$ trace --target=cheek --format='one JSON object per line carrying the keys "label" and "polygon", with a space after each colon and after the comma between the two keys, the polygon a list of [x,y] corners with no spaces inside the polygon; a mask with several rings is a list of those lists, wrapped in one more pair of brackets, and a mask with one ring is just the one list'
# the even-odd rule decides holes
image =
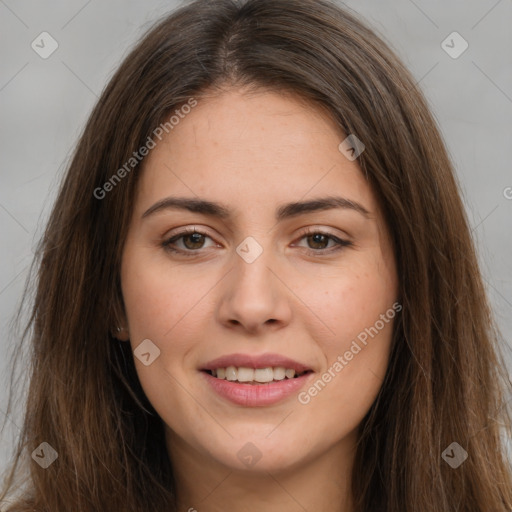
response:
{"label": "cheek", "polygon": [[176,331],[182,331],[193,317],[197,318],[208,301],[207,296],[215,282],[212,273],[202,273],[199,279],[197,273],[192,273],[180,265],[173,265],[167,260],[154,262],[146,260],[142,252],[136,255],[126,254],[123,265],[122,280],[122,288],[129,324],[130,332],[133,336],[158,340],[162,343],[171,338]]}
{"label": "cheek", "polygon": [[[395,302],[397,289],[394,269],[385,265],[382,259],[376,259],[372,255],[356,254],[346,265],[332,270],[328,276],[324,276],[320,279],[313,279],[305,274],[302,275],[301,297],[304,297],[304,301],[328,329],[322,338],[327,347],[336,350],[340,350],[360,333],[373,325]],[[310,315],[311,323],[315,315]]]}
{"label": "cheek", "polygon": [[320,376],[325,375],[324,382],[330,391],[324,392],[320,382],[310,394],[318,398],[317,405],[329,406],[329,400],[333,399],[343,407],[354,410],[363,411],[370,406],[380,387],[387,367],[390,349],[394,319],[398,313],[396,309],[396,275],[392,267],[384,265],[383,260],[369,257],[360,259],[350,267],[351,271],[345,271],[329,281],[327,290],[316,294],[315,310],[320,312],[319,316],[325,325],[329,326],[329,332],[316,338],[324,355],[325,366]]}
{"label": "cheek", "polygon": [[[325,367],[301,397],[301,403],[309,406],[320,414],[327,414],[333,418],[344,418],[347,427],[355,428],[362,419],[375,399],[381,387],[388,364],[392,338],[393,323],[401,308],[396,302],[396,284],[394,272],[386,269],[381,261],[369,261],[365,264],[361,263],[360,268],[354,267],[354,271],[345,273],[343,277],[335,281],[328,293],[323,293],[322,317],[335,334],[323,338],[322,347],[325,358]],[[337,426],[336,420],[333,424],[326,420],[333,429],[333,436]]]}

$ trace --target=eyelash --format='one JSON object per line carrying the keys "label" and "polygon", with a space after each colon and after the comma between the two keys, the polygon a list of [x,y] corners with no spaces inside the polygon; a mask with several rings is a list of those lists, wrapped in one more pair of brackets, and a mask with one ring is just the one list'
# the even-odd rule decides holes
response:
{"label": "eyelash", "polygon": [[[342,250],[346,247],[354,246],[352,242],[338,238],[327,232],[309,228],[300,238],[300,240],[309,236],[317,234],[322,235],[335,242],[335,246],[328,249],[306,249],[306,252],[311,255],[320,256],[330,254]],[[172,253],[177,253],[188,257],[196,255],[201,249],[191,250],[176,249],[173,245],[176,241],[188,235],[195,234],[199,234],[209,238],[211,238],[208,234],[194,228],[188,228],[176,234],[162,243],[164,249]]]}

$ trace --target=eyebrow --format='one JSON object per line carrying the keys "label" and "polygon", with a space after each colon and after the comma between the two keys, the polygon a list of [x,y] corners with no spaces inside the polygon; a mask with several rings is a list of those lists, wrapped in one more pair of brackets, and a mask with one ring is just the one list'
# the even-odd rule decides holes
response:
{"label": "eyebrow", "polygon": [[[370,212],[363,206],[355,201],[345,198],[337,196],[328,196],[307,201],[286,203],[277,208],[275,217],[278,222],[290,218],[309,213],[328,210],[337,208],[355,211],[366,217],[370,217]],[[174,197],[170,196],[157,202],[144,212],[141,218],[145,218],[155,213],[170,209],[179,209],[214,217],[221,219],[229,219],[232,215],[230,209],[226,206],[222,204],[202,199],[183,197]]]}

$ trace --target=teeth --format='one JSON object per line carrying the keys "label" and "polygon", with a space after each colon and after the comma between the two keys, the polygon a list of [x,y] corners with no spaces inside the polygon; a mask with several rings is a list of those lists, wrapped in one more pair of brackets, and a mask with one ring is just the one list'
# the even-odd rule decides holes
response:
{"label": "teeth", "polygon": [[238,375],[237,374],[237,370],[234,366],[230,366],[225,369],[225,376],[226,380],[230,381],[234,381],[237,380]]}
{"label": "teeth", "polygon": [[225,379],[229,381],[235,381],[247,383],[268,383],[274,381],[280,381],[286,378],[291,379],[295,377],[296,373],[294,369],[287,369],[283,367],[270,367],[254,369],[253,368],[228,366],[227,368],[219,368],[211,370],[212,375],[220,379]]}
{"label": "teeth", "polygon": [[285,378],[286,374],[286,369],[283,367],[275,367],[273,370],[273,376],[274,380],[282,380]]}
{"label": "teeth", "polygon": [[250,382],[254,380],[258,380],[257,376],[255,379],[255,374],[261,370],[255,370],[251,368],[240,367],[242,368],[238,368],[238,379],[236,379],[240,382]]}
{"label": "teeth", "polygon": [[[273,380],[273,369],[270,367],[262,369],[255,369],[254,372],[254,380],[261,383],[270,382]],[[241,371],[244,368],[240,368]]]}

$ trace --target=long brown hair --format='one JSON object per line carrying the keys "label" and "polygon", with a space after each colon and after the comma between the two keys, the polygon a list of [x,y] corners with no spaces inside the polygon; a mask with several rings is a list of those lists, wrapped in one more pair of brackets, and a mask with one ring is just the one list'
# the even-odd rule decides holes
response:
{"label": "long brown hair", "polygon": [[[19,445],[1,497],[15,496],[15,482],[24,481],[23,495],[12,499],[7,511],[161,511],[175,508],[175,489],[171,463],[165,451],[162,423],[146,398],[137,377],[129,344],[118,343],[110,332],[123,310],[119,272],[120,262],[141,164],[137,164],[101,199],[97,193],[173,111],[191,99],[221,87],[242,86],[292,92],[330,113],[346,134],[355,134],[367,147],[357,161],[379,199],[394,242],[403,311],[395,325],[390,364],[379,395],[361,424],[352,488],[357,511],[400,512],[497,512],[512,509],[512,476],[500,437],[502,425],[510,436],[510,414],[504,399],[505,386],[510,385],[484,288],[452,165],[426,102],[415,81],[387,45],[351,13],[326,0],[196,0],[157,23],[126,58],[102,94],[79,141],[36,255],[36,288],[30,320],[21,338],[31,342],[30,387]],[[43,470],[29,455],[44,441],[58,452],[58,460]],[[455,470],[441,454],[455,441],[469,454]]]}

